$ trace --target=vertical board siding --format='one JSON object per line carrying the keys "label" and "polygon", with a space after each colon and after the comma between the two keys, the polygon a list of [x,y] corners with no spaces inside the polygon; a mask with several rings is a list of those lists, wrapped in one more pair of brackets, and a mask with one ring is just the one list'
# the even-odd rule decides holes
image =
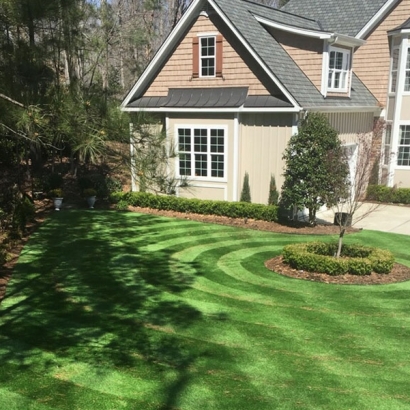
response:
{"label": "vertical board siding", "polygon": [[271,33],[305,74],[311,81],[319,91],[321,90],[322,76],[323,42],[323,40],[305,37],[298,35],[277,30],[271,30]]}
{"label": "vertical board siding", "polygon": [[387,32],[403,24],[410,14],[410,0],[403,0],[395,7],[387,17],[366,39],[366,43],[357,50],[354,55],[353,66],[354,71],[375,96],[384,108],[387,102],[388,89],[390,69],[390,59],[389,40]]}
{"label": "vertical board siding", "polygon": [[226,39],[222,40],[223,48],[223,58],[222,77],[206,78],[193,78],[193,65],[192,56],[193,50],[192,43],[199,33],[215,33],[219,31],[210,20],[204,16],[200,16],[191,29],[175,50],[173,54],[164,66],[146,92],[144,96],[167,96],[169,88],[189,88],[212,87],[249,86],[249,95],[269,95],[269,93],[263,85],[248,67]]}
{"label": "vertical board siding", "polygon": [[240,136],[240,158],[238,184],[238,198],[242,189],[245,172],[249,173],[252,203],[258,203],[267,204],[269,193],[269,186],[271,174],[275,176],[278,192],[283,184],[284,161],[283,163],[282,156],[291,136],[292,130],[292,114],[273,114],[269,115],[251,114],[241,115]]}

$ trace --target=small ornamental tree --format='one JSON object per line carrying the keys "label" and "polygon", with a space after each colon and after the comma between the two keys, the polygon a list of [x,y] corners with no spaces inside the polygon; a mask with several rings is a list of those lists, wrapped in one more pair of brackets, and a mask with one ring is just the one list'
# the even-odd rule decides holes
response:
{"label": "small ornamental tree", "polygon": [[325,204],[329,206],[335,205],[336,199],[334,193],[336,185],[341,195],[348,186],[348,167],[337,131],[331,127],[326,117],[319,113],[309,113],[301,123],[298,133],[292,136],[283,156],[286,166],[284,175],[285,179],[281,192],[281,205],[286,209],[295,208],[300,211],[307,207],[309,211],[309,223],[316,224],[316,212]]}
{"label": "small ornamental tree", "polygon": [[278,202],[279,197],[279,193],[277,190],[276,183],[274,175],[271,175],[269,190],[268,205],[276,205]]}
{"label": "small ornamental tree", "polygon": [[251,203],[251,197],[249,181],[249,174],[246,172],[245,172],[241,194],[240,199],[241,202],[246,202]]}

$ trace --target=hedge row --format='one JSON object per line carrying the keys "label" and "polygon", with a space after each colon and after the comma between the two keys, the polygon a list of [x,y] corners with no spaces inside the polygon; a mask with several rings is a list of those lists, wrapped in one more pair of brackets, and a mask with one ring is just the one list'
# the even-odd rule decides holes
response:
{"label": "hedge row", "polygon": [[157,195],[139,192],[130,192],[126,193],[115,193],[111,195],[111,201],[117,204],[117,208],[124,209],[128,206],[134,206],[188,213],[223,216],[234,218],[249,218],[267,221],[278,221],[278,207],[273,205],[267,205],[238,202],[217,201],[181,198],[173,196]]}
{"label": "hedge row", "polygon": [[335,257],[337,250],[337,243],[312,242],[308,243],[295,244],[286,246],[283,251],[283,261],[295,269],[329,274],[334,276],[348,273],[356,275],[368,275],[373,272],[387,274],[391,272],[394,262],[394,258],[391,252],[377,248],[361,246],[362,245],[343,245],[340,259]]}
{"label": "hedge row", "polygon": [[410,204],[410,188],[401,188],[389,187],[382,185],[369,185],[367,189],[367,193],[366,198],[368,200],[380,202],[395,203]]}

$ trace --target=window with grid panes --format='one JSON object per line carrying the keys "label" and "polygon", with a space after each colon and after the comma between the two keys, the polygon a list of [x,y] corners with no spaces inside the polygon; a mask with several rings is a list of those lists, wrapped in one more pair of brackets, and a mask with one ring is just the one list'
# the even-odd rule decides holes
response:
{"label": "window with grid panes", "polygon": [[329,51],[329,60],[328,83],[328,91],[347,91],[349,79],[350,63],[350,51],[343,49],[339,49],[331,47]]}
{"label": "window with grid panes", "polygon": [[401,127],[400,125],[399,144],[398,148],[397,165],[400,166],[410,166],[410,125],[402,125]]}
{"label": "window with grid panes", "polygon": [[200,37],[200,69],[201,77],[215,77],[216,61],[216,39],[213,35],[212,37]]}
{"label": "window with grid panes", "polygon": [[225,130],[221,128],[202,128],[192,127],[190,128],[178,128],[179,167],[179,175],[192,177],[215,178],[225,178]]}

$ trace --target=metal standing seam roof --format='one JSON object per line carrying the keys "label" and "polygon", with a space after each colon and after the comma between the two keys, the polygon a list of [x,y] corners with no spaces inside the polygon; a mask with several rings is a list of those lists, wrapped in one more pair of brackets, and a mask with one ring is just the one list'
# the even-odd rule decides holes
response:
{"label": "metal standing seam roof", "polygon": [[289,2],[281,8],[281,10],[299,15],[306,16],[319,22],[324,30],[334,31],[340,34],[352,36],[356,36],[361,30],[377,13],[389,0],[289,0]]}
{"label": "metal standing seam roof", "polygon": [[273,96],[248,96],[248,87],[216,87],[212,88],[170,88],[167,97],[142,97],[130,103],[128,107],[151,108],[159,107],[166,108],[237,108],[242,106],[247,107],[291,107],[291,104],[283,101]]}
{"label": "metal standing seam roof", "polygon": [[357,77],[353,74],[352,83],[352,89],[350,98],[343,97],[325,98],[284,49],[252,15],[262,13],[267,18],[277,18],[285,15],[287,19],[291,18],[289,14],[281,11],[244,0],[213,0],[228,18],[249,45],[265,63],[270,70],[302,107],[306,108],[325,107],[377,107],[378,103],[376,99]]}

